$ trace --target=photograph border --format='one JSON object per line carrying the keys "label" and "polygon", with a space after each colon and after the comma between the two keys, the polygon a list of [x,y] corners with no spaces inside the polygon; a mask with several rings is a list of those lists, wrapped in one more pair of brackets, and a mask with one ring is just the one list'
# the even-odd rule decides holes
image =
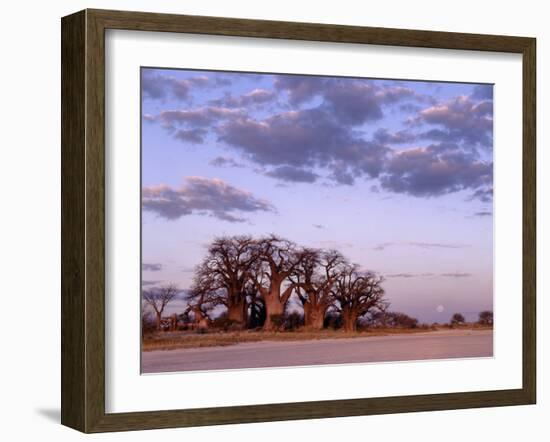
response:
{"label": "photograph border", "polygon": [[[61,176],[62,194],[62,297],[61,310],[62,384],[61,423],[86,433],[130,430],[365,415],[511,405],[532,404],[536,401],[536,72],[536,42],[535,38],[303,23],[87,9],[63,18],[61,24],[62,116],[61,120],[62,152]],[[516,389],[338,400],[121,413],[105,413],[105,80],[105,33],[107,29],[167,32],[393,46],[517,53],[522,55],[523,81],[522,87],[523,105],[523,199],[522,388]]]}

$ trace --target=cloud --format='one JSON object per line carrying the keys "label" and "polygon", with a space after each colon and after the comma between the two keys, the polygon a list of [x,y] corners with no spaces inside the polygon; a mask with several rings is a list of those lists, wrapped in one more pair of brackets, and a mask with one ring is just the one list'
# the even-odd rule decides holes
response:
{"label": "cloud", "polygon": [[[210,164],[217,167],[242,167],[241,158],[259,167],[264,174],[284,182],[316,183],[324,177],[323,184],[353,185],[358,179],[373,179],[377,189],[419,197],[434,197],[466,190],[471,190],[471,198],[486,202],[492,198],[492,161],[477,151],[478,147],[488,150],[492,145],[492,88],[480,85],[472,89],[472,94],[436,103],[434,97],[419,93],[396,82],[381,82],[376,80],[290,75],[272,75],[274,89],[258,88],[240,95],[227,94],[202,107],[165,110],[155,116],[147,115],[146,120],[159,122],[173,137],[187,143],[200,144],[213,137],[233,150],[236,159],[221,157],[214,158]],[[414,112],[405,129],[378,128],[370,138],[364,134],[370,130],[367,124],[383,119],[386,106],[400,107],[427,103],[429,107]],[[282,96],[295,110],[271,112],[254,112],[256,105],[270,102]],[[197,84],[214,84],[225,77],[216,74],[192,77]],[[266,78],[256,74],[239,74],[247,78]],[[164,76],[170,88],[174,87],[173,78]],[[402,149],[396,145],[410,145]],[[150,94],[160,94],[153,89]]]}
{"label": "cloud", "polygon": [[247,118],[237,118],[228,121],[218,128],[219,139],[241,152],[250,160],[260,165],[289,166],[304,169],[311,169],[315,167],[329,168],[335,180],[343,184],[351,184],[354,177],[364,174],[373,177],[378,176],[382,169],[385,155],[389,152],[388,148],[380,144],[363,140],[337,122],[331,114],[319,108],[279,113],[262,120]]}
{"label": "cloud", "polygon": [[151,99],[163,99],[170,95],[178,99],[184,100],[188,98],[189,94],[193,87],[203,87],[207,85],[209,81],[208,77],[204,76],[198,76],[185,79],[178,79],[172,76],[165,75],[161,74],[154,70],[143,69],[141,73],[141,89],[144,97]]}
{"label": "cloud", "polygon": [[478,160],[476,153],[466,152],[455,147],[441,144],[436,144],[425,147],[414,148],[393,152],[385,165],[384,172],[380,179],[380,183],[383,188],[398,193],[403,193],[415,196],[437,196],[467,189],[476,189],[482,186],[492,183],[492,162]]}
{"label": "cloud", "polygon": [[142,280],[142,287],[156,285],[162,281],[159,280]]}
{"label": "cloud", "polygon": [[218,156],[210,161],[209,164],[215,167],[231,167],[240,168],[244,167],[244,165],[236,161],[232,158],[230,157]]}
{"label": "cloud", "polygon": [[192,129],[180,129],[175,132],[174,138],[184,141],[196,144],[202,144],[208,132],[204,129],[198,128],[194,128]]}
{"label": "cloud", "polygon": [[240,117],[244,116],[244,111],[241,109],[236,109],[223,107],[209,106],[205,106],[196,109],[174,110],[167,110],[163,111],[156,117],[161,123],[164,128],[169,129],[173,129],[177,126],[203,127],[207,127],[224,119]]}
{"label": "cloud", "polygon": [[394,133],[390,133],[387,129],[381,128],[374,133],[373,138],[376,141],[383,144],[399,144],[410,143],[416,141],[417,137],[416,135],[406,130],[402,130]]}
{"label": "cloud", "polygon": [[417,94],[411,89],[406,87],[387,85],[379,86],[374,82],[370,80],[349,80],[345,81],[337,81],[330,85],[324,94],[324,98],[327,104],[331,107],[332,111],[339,122],[343,124],[353,125],[357,125],[382,119],[383,115],[383,107],[407,100],[416,100],[425,101],[424,97]]}
{"label": "cloud", "polygon": [[426,277],[431,277],[436,275],[432,273],[396,273],[394,274],[389,274],[383,275],[390,278],[407,278]]}
{"label": "cloud", "polygon": [[142,270],[145,271],[160,271],[162,268],[162,264],[158,263],[142,263]]}
{"label": "cloud", "polygon": [[382,251],[389,247],[398,246],[406,246],[419,248],[424,249],[459,249],[469,247],[469,245],[463,244],[443,243],[421,242],[417,242],[410,241],[406,242],[387,242],[376,245],[373,249],[374,250]]}
{"label": "cloud", "polygon": [[250,213],[266,211],[271,212],[275,211],[274,207],[268,201],[256,198],[249,192],[234,187],[219,179],[210,179],[202,177],[187,177],[184,185],[177,189],[164,185],[142,188],[142,206],[144,210],[156,213],[159,217],[169,220],[173,220],[193,214],[206,215],[230,222],[243,222],[247,220],[234,214],[236,213]]}
{"label": "cloud", "polygon": [[308,101],[317,95],[322,93],[325,89],[327,85],[327,78],[323,77],[292,75],[278,75],[274,83],[276,90],[285,91],[288,95],[288,101],[293,105],[298,105]]}
{"label": "cloud", "polygon": [[251,73],[243,72],[234,72],[212,71],[208,73],[208,74],[213,84],[218,87],[223,87],[230,86],[240,81],[257,82],[261,81],[262,79],[266,77],[266,74]]}
{"label": "cloud", "polygon": [[293,170],[309,171],[307,176],[301,174],[301,182],[315,182],[313,168],[322,168],[328,171],[328,177],[340,185],[352,185],[358,177],[380,178],[380,186],[386,190],[417,196],[437,196],[468,189],[475,190],[492,182],[492,162],[480,160],[476,152],[465,150],[452,143],[440,143],[427,146],[402,150],[392,150],[386,145],[390,143],[405,143],[413,141],[415,136],[405,130],[393,134],[386,130],[378,130],[371,141],[361,138],[334,119],[329,111],[319,108],[280,113],[262,120],[248,118],[232,118],[217,128],[219,139],[241,152],[250,160],[260,165],[287,166],[270,174],[289,176]]}
{"label": "cloud", "polygon": [[454,272],[452,273],[443,273],[439,275],[443,277],[458,278],[462,278],[469,277],[472,275],[469,273]]}
{"label": "cloud", "polygon": [[382,97],[376,94],[376,88],[369,82],[361,81],[363,82],[342,82],[329,88],[325,91],[324,98],[330,106],[333,114],[340,123],[351,125],[358,125],[368,121],[380,120],[383,116],[381,105]]}
{"label": "cloud", "polygon": [[318,224],[313,224],[313,228],[314,227],[318,229],[324,229],[325,227],[324,225]]}
{"label": "cloud", "polygon": [[490,217],[494,214],[490,211],[481,211],[479,212],[474,213],[475,218],[476,217]]}
{"label": "cloud", "polygon": [[274,178],[284,181],[290,182],[303,183],[312,183],[316,181],[319,177],[318,175],[310,171],[291,166],[280,166],[265,173],[265,175]]}
{"label": "cloud", "polygon": [[276,89],[287,94],[289,103],[294,107],[311,101],[317,97],[321,97],[323,107],[329,108],[334,117],[342,124],[354,125],[381,119],[383,115],[382,106],[393,104],[403,100],[414,99],[423,99],[411,89],[400,85],[390,84],[378,85],[376,81],[368,79],[356,79],[328,77],[285,75],[278,75],[274,84]]}
{"label": "cloud", "polygon": [[480,145],[492,149],[493,121],[493,102],[490,100],[476,101],[467,96],[460,96],[443,103],[432,106],[421,111],[410,123],[414,124],[423,124],[433,125],[437,128],[426,131],[422,134],[423,138],[456,143],[462,142],[472,146]]}
{"label": "cloud", "polygon": [[353,248],[355,247],[355,244],[350,242],[345,242],[333,240],[320,240],[322,241],[318,241],[319,245],[324,248],[332,249]]}
{"label": "cloud", "polygon": [[214,85],[222,87],[226,86],[230,86],[232,83],[232,77],[227,76],[222,74],[216,73],[213,77]]}
{"label": "cloud", "polygon": [[478,200],[482,202],[487,203],[491,202],[493,199],[493,187],[491,186],[489,187],[477,189],[470,197],[469,200],[477,199]]}
{"label": "cloud", "polygon": [[264,104],[274,100],[277,96],[275,92],[273,91],[258,88],[248,93],[236,97],[229,94],[227,94],[222,98],[211,101],[211,104],[218,106],[231,107],[243,107]]}
{"label": "cloud", "polygon": [[[378,129],[369,141],[350,128],[368,121],[382,118],[382,105],[406,99],[427,100],[410,89],[399,86],[376,86],[370,81],[345,81],[314,77],[301,77],[281,76],[276,81],[275,86],[288,92],[290,101],[299,103],[320,95],[325,101],[316,107],[279,113],[263,119],[254,119],[249,116],[232,118],[216,128],[219,140],[238,150],[258,165],[287,166],[309,171],[308,182],[315,182],[312,169],[325,169],[328,178],[340,185],[353,185],[357,177],[380,178],[380,186],[386,190],[417,196],[437,196],[466,189],[475,189],[492,182],[492,162],[479,160],[477,152],[447,141],[427,146],[402,150],[391,149],[388,145],[410,143],[429,134],[433,138],[454,139],[454,132],[438,128],[416,134],[407,129],[392,133],[386,129]],[[455,115],[446,115],[446,112],[462,113],[456,126],[461,129],[459,139],[470,139],[469,128],[465,115],[471,113],[491,121],[492,104],[488,102],[474,103],[467,97],[459,97],[455,102],[426,109],[419,114],[418,124],[450,125],[456,121]],[[290,168],[275,172],[291,172]]]}
{"label": "cloud", "polygon": [[452,273],[443,273],[439,274],[429,273],[401,273],[389,274],[383,275],[389,278],[406,278],[427,277],[431,277],[438,276],[442,277],[459,278],[469,277],[472,275],[469,273],[465,273],[456,272]]}

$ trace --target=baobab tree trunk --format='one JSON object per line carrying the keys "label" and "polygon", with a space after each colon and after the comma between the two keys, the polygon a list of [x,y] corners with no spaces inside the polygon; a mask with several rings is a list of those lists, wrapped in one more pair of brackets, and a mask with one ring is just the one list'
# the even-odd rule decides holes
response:
{"label": "baobab tree trunk", "polygon": [[313,329],[319,330],[323,329],[325,312],[325,308],[322,306],[316,306],[309,302],[303,303],[304,313],[304,326]]}
{"label": "baobab tree trunk", "polygon": [[283,317],[285,309],[285,305],[281,300],[279,294],[279,289],[275,292],[277,293],[271,292],[264,299],[266,311],[266,319],[264,324],[263,329],[267,331],[273,331],[277,329],[281,325],[272,320],[276,317]]}
{"label": "baobab tree trunk", "polygon": [[229,306],[228,309],[227,316],[229,320],[239,324],[244,327],[246,323],[246,317],[245,312],[246,306],[244,300],[241,302],[235,303]]}
{"label": "baobab tree trunk", "polygon": [[194,326],[199,329],[204,329],[208,328],[209,324],[208,322],[209,320],[208,318],[197,305],[196,307],[192,308],[194,319]]}
{"label": "baobab tree trunk", "polygon": [[170,330],[173,331],[177,330],[177,326],[178,322],[177,316],[175,313],[171,315],[170,320]]}
{"label": "baobab tree trunk", "polygon": [[260,292],[263,296],[266,310],[266,320],[263,329],[267,331],[272,331],[277,329],[280,324],[275,323],[273,320],[275,316],[279,316],[281,319],[285,312],[285,308],[288,300],[294,288],[292,285],[288,287],[281,294],[281,286],[285,276],[279,276],[273,279],[269,290],[266,290],[260,287]]}
{"label": "baobab tree trunk", "polygon": [[159,331],[161,330],[161,312],[155,312],[156,318],[156,330]]}
{"label": "baobab tree trunk", "polygon": [[202,317],[198,320],[197,325],[197,327],[200,329],[207,329],[209,325],[208,323],[208,319],[206,317]]}
{"label": "baobab tree trunk", "polygon": [[342,312],[343,327],[346,332],[353,332],[357,331],[357,321],[358,317],[357,313],[352,310],[347,309],[343,309]]}

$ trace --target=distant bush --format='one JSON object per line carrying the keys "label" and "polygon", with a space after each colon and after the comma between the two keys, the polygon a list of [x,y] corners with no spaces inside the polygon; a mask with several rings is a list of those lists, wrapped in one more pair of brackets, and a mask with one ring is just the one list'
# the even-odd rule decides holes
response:
{"label": "distant bush", "polygon": [[362,329],[371,328],[382,328],[386,327],[386,312],[380,310],[377,310],[369,312],[358,320],[358,328]]}
{"label": "distant bush", "polygon": [[144,312],[142,315],[141,321],[142,327],[142,335],[153,332],[156,330],[156,324],[155,320],[153,316],[150,312]]}
{"label": "distant bush", "polygon": [[399,312],[387,312],[385,315],[385,322],[386,326],[390,327],[405,328],[409,328],[413,329],[418,327],[418,323],[419,323],[418,319],[409,316],[403,313]]}
{"label": "distant bush", "polygon": [[463,315],[460,313],[456,313],[451,317],[450,324],[452,327],[464,324],[465,323],[465,319]]}
{"label": "distant bush", "polygon": [[234,330],[232,329],[240,328],[240,324],[237,321],[229,319],[226,314],[223,314],[212,320],[211,324],[211,328],[224,330],[225,331]]}
{"label": "distant bush", "polygon": [[328,313],[327,314],[324,319],[324,323],[323,324],[324,328],[330,328],[335,330],[341,328],[343,324],[342,316],[338,313],[333,311]]}
{"label": "distant bush", "polygon": [[493,325],[493,312],[491,311],[486,310],[479,313],[478,323],[482,325]]}
{"label": "distant bush", "polygon": [[284,329],[288,331],[293,331],[304,325],[304,318],[302,314],[298,312],[293,312],[285,315],[284,324]]}

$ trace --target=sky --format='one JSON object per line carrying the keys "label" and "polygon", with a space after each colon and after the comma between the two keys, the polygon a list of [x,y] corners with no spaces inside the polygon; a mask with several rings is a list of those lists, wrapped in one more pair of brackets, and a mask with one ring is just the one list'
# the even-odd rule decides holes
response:
{"label": "sky", "polygon": [[[274,233],[308,247],[336,249],[364,269],[384,275],[384,288],[392,309],[418,318],[422,322],[447,322],[455,311],[465,314],[467,320],[475,320],[480,310],[492,309],[493,273],[493,85],[297,75],[141,68],[142,123],[142,288],[173,282],[182,290],[190,287],[194,268],[203,258],[208,244],[215,236],[248,234],[256,237]],[[170,306],[173,312],[183,309],[182,300]]]}

